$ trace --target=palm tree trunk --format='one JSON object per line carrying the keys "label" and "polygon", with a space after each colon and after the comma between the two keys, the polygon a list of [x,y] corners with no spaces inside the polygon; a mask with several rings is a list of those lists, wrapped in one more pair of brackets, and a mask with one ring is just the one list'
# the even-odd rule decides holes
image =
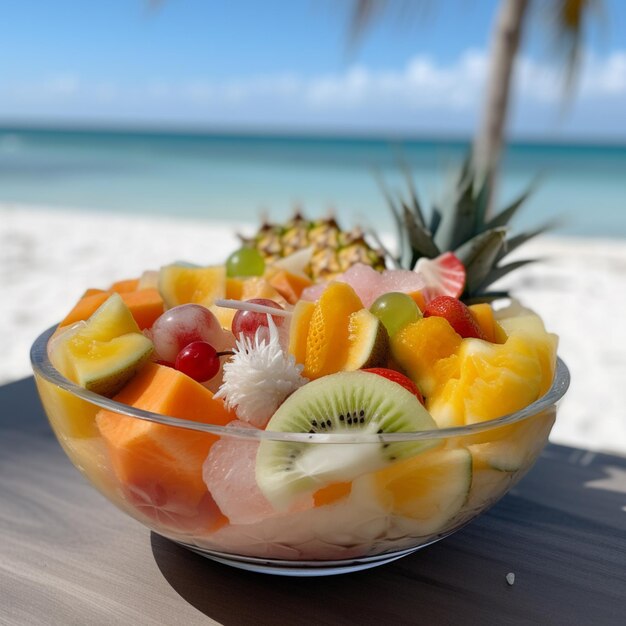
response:
{"label": "palm tree trunk", "polygon": [[489,207],[493,200],[495,186],[505,130],[514,62],[518,51],[524,19],[529,4],[528,0],[502,0],[495,23],[492,38],[488,81],[481,122],[474,144],[474,160],[477,174],[481,177],[488,177],[491,191],[489,201]]}

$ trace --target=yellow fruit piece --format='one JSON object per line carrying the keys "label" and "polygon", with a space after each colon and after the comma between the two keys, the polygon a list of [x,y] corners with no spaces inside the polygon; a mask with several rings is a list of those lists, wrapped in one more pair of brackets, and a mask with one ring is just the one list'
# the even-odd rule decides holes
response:
{"label": "yellow fruit piece", "polygon": [[[242,278],[226,278],[225,285],[225,298],[245,301],[250,299],[263,298],[274,300],[280,304],[284,304],[284,299],[272,286],[267,280],[261,277]],[[232,326],[232,322],[237,310],[212,305],[208,307],[218,320],[222,328],[230,330]]]}
{"label": "yellow fruit piece", "polygon": [[224,266],[192,267],[173,264],[160,269],[158,282],[158,289],[168,309],[179,305],[191,303],[198,304],[208,307],[212,305],[215,299],[224,298],[226,291],[226,275]]}
{"label": "yellow fruit piece", "polygon": [[282,304],[285,301],[275,288],[264,277],[251,277],[243,280],[242,291],[240,299],[245,300],[260,298],[270,299]]}
{"label": "yellow fruit piece", "polygon": [[406,460],[397,462],[369,476],[377,499],[394,514],[403,516],[417,522],[420,533],[425,534],[442,530],[448,521],[458,513],[466,501],[470,490],[472,475],[472,457],[465,448],[449,450],[435,450],[416,455]]}
{"label": "yellow fruit piece", "polygon": [[351,314],[363,308],[362,302],[351,287],[344,283],[331,283],[325,290],[316,304],[311,319],[308,331],[305,364],[303,375],[311,379],[338,372],[341,368],[349,348],[349,320]]}
{"label": "yellow fruit piece", "polygon": [[486,340],[492,343],[497,343],[496,327],[496,323],[492,307],[486,303],[482,303],[478,304],[475,304],[468,307],[474,319],[481,329]]}
{"label": "yellow fruit piece", "polygon": [[84,400],[35,374],[35,379],[40,397],[49,422],[57,437],[62,444],[69,438],[82,438],[95,437],[98,433],[95,423],[95,416],[100,408]]}
{"label": "yellow fruit piece", "polygon": [[232,322],[235,315],[237,311],[233,309],[221,307],[215,306],[217,305],[213,305],[208,308],[215,316],[218,320],[222,328],[225,329],[230,330],[232,326]]}
{"label": "yellow fruit piece", "polygon": [[462,339],[445,319],[441,317],[432,316],[418,320],[407,325],[392,337],[391,342],[392,354],[395,360],[408,374],[426,397],[432,395],[438,387],[457,374],[458,370],[458,360],[455,354],[461,343]]}
{"label": "yellow fruit piece", "polygon": [[558,342],[557,335],[547,332],[542,321],[537,315],[528,314],[498,320],[501,327],[509,336],[518,336],[534,348],[541,368],[542,376],[540,390],[540,395],[545,394],[551,386],[555,374]]}
{"label": "yellow fruit piece", "polygon": [[242,300],[241,296],[243,291],[243,280],[239,278],[235,278],[227,277],[226,280],[225,297],[228,299]]}
{"label": "yellow fruit piece", "polygon": [[289,353],[294,356],[296,363],[305,364],[307,340],[311,319],[316,305],[312,302],[301,300],[296,305],[293,311],[290,325],[289,344]]}
{"label": "yellow fruit piece", "polygon": [[459,376],[455,379],[450,380],[429,399],[428,408],[440,427],[468,424],[494,419],[519,410],[540,397],[542,377],[541,367],[533,346],[519,336],[511,336],[504,345],[496,345],[475,339],[464,339],[458,353],[459,365]]}

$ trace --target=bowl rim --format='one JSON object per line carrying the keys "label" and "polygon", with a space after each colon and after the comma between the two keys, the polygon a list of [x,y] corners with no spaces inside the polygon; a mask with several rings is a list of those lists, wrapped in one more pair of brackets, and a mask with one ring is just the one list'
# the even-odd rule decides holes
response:
{"label": "bowl rim", "polygon": [[47,348],[48,341],[58,326],[54,325],[39,335],[32,345],[30,352],[31,364],[35,375],[83,400],[107,410],[123,415],[164,425],[213,434],[220,437],[225,436],[253,440],[265,440],[306,443],[346,444],[351,443],[370,443],[370,444],[419,441],[467,436],[508,425],[536,415],[554,406],[562,399],[570,384],[570,373],[564,362],[557,356],[555,375],[551,387],[542,397],[520,410],[503,416],[499,418],[462,426],[411,432],[361,434],[333,433],[335,434],[270,431],[258,429],[250,426],[243,428],[202,423],[170,416],[130,406],[87,390],[66,378],[53,366],[48,357]]}

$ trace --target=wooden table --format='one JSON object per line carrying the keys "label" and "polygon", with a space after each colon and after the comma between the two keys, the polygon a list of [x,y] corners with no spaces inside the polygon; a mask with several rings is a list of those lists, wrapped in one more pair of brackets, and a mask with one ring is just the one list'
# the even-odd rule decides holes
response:
{"label": "wooden table", "polygon": [[[389,565],[350,575],[305,579],[294,579],[248,573],[211,562],[151,533],[116,509],[87,484],[62,453],[45,420],[31,377],[0,388],[0,624],[185,624],[377,624],[626,624],[626,459],[551,445],[525,480],[490,511],[452,537]],[[505,577],[510,571],[515,574],[514,586],[508,585]]]}

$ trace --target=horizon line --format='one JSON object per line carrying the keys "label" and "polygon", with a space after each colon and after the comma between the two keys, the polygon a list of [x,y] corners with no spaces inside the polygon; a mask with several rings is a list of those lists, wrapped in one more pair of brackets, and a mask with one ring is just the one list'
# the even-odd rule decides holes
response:
{"label": "horizon line", "polygon": [[[315,128],[291,126],[234,125],[169,122],[153,122],[104,120],[96,122],[85,121],[33,120],[0,119],[0,133],[29,132],[39,132],[60,133],[64,132],[87,133],[133,134],[147,136],[164,135],[181,136],[230,137],[277,139],[310,140],[425,142],[460,144],[471,144],[473,137],[468,133],[449,133],[444,130],[434,131],[420,131],[376,128],[364,128],[340,129],[332,126]],[[626,148],[626,137],[608,137],[604,136],[592,137],[581,135],[567,137],[534,133],[512,134],[506,139],[506,144],[521,145],[593,146]]]}

